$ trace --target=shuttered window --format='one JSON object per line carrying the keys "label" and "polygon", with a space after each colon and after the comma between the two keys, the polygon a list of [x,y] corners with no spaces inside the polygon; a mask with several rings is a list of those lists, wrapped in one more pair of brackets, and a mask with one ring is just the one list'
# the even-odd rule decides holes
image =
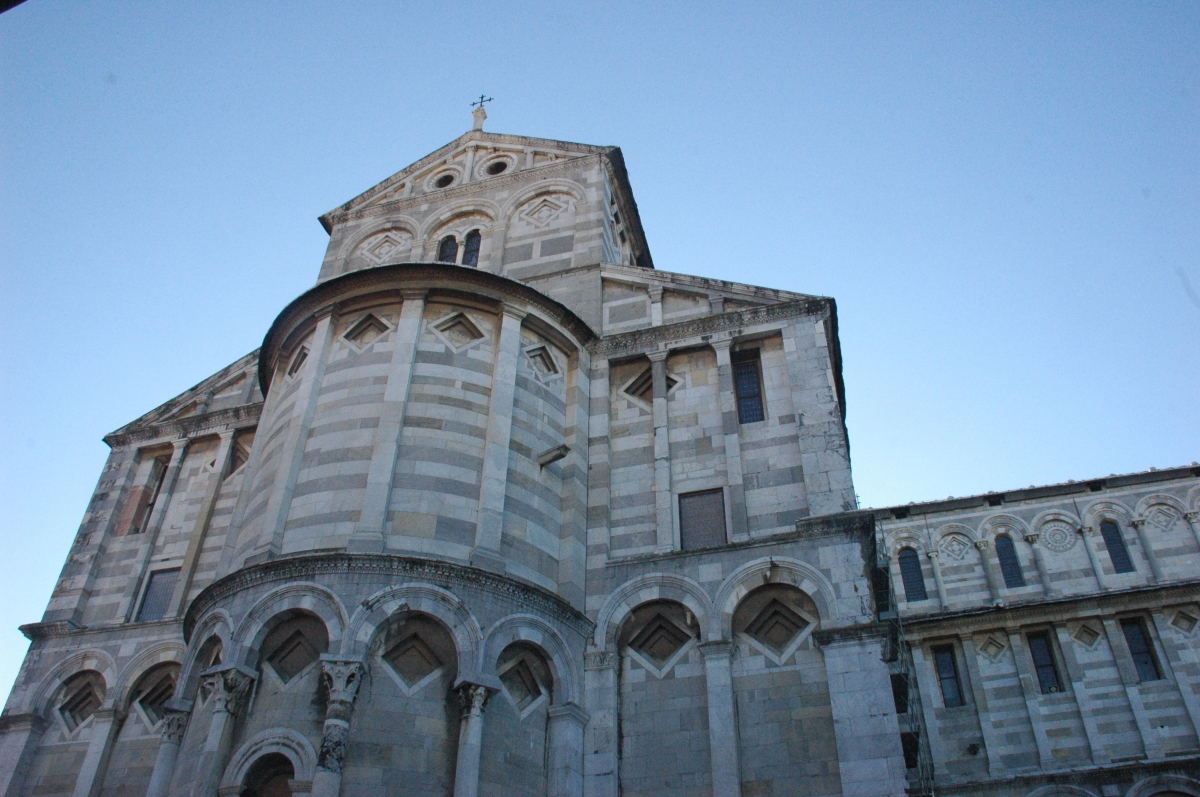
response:
{"label": "shuttered window", "polygon": [[1114,568],[1115,572],[1120,573],[1134,572],[1135,568],[1132,562],[1119,526],[1115,521],[1105,520],[1100,525],[1100,531]]}
{"label": "shuttered window", "polygon": [[688,550],[723,545],[727,543],[723,494],[721,489],[712,490],[681,495],[679,499],[680,529],[681,549]]}
{"label": "shuttered window", "polygon": [[1061,683],[1047,632],[1035,632],[1027,636],[1030,651],[1042,694],[1056,693],[1061,691]]}
{"label": "shuttered window", "polygon": [[1012,540],[1008,535],[1003,534],[997,536],[995,540],[996,553],[998,558],[1005,583],[1008,588],[1024,587],[1026,584]]}
{"label": "shuttered window", "polygon": [[898,555],[906,602],[924,601],[928,599],[918,554],[913,548],[903,548]]}
{"label": "shuttered window", "polygon": [[1152,681],[1160,679],[1161,675],[1156,661],[1144,626],[1140,620],[1135,619],[1121,620],[1122,629],[1131,655],[1141,681]]}
{"label": "shuttered window", "polygon": [[952,645],[937,646],[932,649],[945,707],[950,708],[964,705],[964,699]]}
{"label": "shuttered window", "polygon": [[180,571],[179,569],[152,572],[150,576],[150,580],[145,592],[137,618],[137,622],[150,622],[162,619],[166,614]]}
{"label": "shuttered window", "polygon": [[462,265],[476,267],[478,264],[478,260],[481,243],[481,233],[477,230],[472,230],[466,235],[464,252]]}
{"label": "shuttered window", "polygon": [[761,366],[758,350],[735,353],[732,365],[735,390],[737,401],[739,423],[745,424],[765,420],[765,414],[761,386]]}

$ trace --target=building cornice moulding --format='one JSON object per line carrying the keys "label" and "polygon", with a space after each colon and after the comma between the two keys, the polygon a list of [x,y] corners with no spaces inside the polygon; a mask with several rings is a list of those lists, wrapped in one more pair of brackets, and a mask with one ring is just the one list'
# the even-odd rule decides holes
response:
{"label": "building cornice moulding", "polygon": [[195,438],[224,431],[232,427],[239,428],[258,424],[264,404],[259,402],[161,423],[154,423],[141,427],[129,428],[124,431],[106,435],[103,439],[111,448],[153,441],[165,441],[181,438]]}
{"label": "building cornice moulding", "polygon": [[508,599],[519,605],[535,608],[559,620],[586,639],[594,633],[593,622],[554,594],[538,586],[521,582],[471,566],[420,557],[379,554],[322,553],[293,556],[272,560],[244,568],[211,584],[188,607],[183,623],[184,639],[189,639],[197,621],[210,609],[238,593],[275,582],[304,580],[320,575],[363,575],[386,576],[389,584],[400,585],[400,579],[416,582],[476,587]]}

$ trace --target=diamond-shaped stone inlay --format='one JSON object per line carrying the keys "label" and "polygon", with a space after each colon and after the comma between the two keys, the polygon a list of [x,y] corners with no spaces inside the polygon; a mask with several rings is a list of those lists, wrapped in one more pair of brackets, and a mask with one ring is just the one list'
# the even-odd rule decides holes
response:
{"label": "diamond-shaped stone inlay", "polygon": [[1164,530],[1170,530],[1176,519],[1176,515],[1171,511],[1161,507],[1157,507],[1152,513],[1149,518],[1150,522]]}
{"label": "diamond-shaped stone inlay", "polygon": [[780,654],[784,652],[799,633],[809,625],[808,621],[778,599],[772,599],[746,628],[746,633],[762,644]]}
{"label": "diamond-shaped stone inlay", "polygon": [[536,227],[541,228],[551,223],[567,208],[567,204],[552,197],[542,197],[534,202],[521,212],[520,216]]}
{"label": "diamond-shaped stone inlay", "polygon": [[[633,380],[624,388],[624,393],[647,403],[653,402],[653,373],[652,368],[647,368],[640,375]],[[668,373],[666,377],[667,392],[669,393],[680,382],[677,378]]]}
{"label": "diamond-shaped stone inlay", "polygon": [[482,331],[464,313],[456,313],[438,322],[434,327],[453,348],[460,350],[484,337]]}
{"label": "diamond-shaped stone inlay", "polygon": [[993,635],[989,635],[979,647],[980,653],[994,662],[1006,649],[1006,645],[1002,639]]}
{"label": "diamond-shaped stone inlay", "polygon": [[656,614],[631,641],[629,646],[661,668],[689,641],[690,635],[661,614]]}
{"label": "diamond-shaped stone inlay", "polygon": [[1200,618],[1185,610],[1179,610],[1169,622],[1172,626],[1185,633],[1190,633],[1200,622]]}
{"label": "diamond-shaped stone inlay", "polygon": [[547,377],[555,375],[559,373],[558,367],[547,346],[543,345],[538,345],[526,349],[526,354],[533,369],[541,377]]}
{"label": "diamond-shaped stone inlay", "polygon": [[962,536],[956,534],[951,535],[944,539],[939,547],[940,551],[948,556],[957,560],[961,560],[964,555],[970,548],[970,543]]}
{"label": "diamond-shaped stone inlay", "polygon": [[523,710],[531,704],[541,696],[542,690],[529,664],[523,660],[519,660],[516,664],[506,670],[500,675],[500,679],[506,690],[519,710]]}
{"label": "diamond-shaped stone inlay", "polygon": [[383,658],[410,689],[443,665],[433,650],[416,634],[412,634],[395,645],[383,654]]}
{"label": "diamond-shaped stone inlay", "polygon": [[1092,647],[1099,638],[1100,633],[1087,624],[1081,624],[1072,637],[1076,641],[1086,647]]}
{"label": "diamond-shaped stone inlay", "polygon": [[320,653],[304,634],[301,630],[296,630],[275,649],[268,658],[269,663],[282,680],[286,683],[290,681],[311,664],[319,658]]}
{"label": "diamond-shaped stone inlay", "polygon": [[382,263],[396,259],[396,256],[410,249],[412,242],[412,236],[406,232],[393,230],[382,233],[373,237],[362,246],[362,250],[365,256],[377,263]]}
{"label": "diamond-shaped stone inlay", "polygon": [[360,347],[368,345],[381,335],[388,331],[388,325],[372,314],[367,314],[347,331],[344,336],[347,340]]}

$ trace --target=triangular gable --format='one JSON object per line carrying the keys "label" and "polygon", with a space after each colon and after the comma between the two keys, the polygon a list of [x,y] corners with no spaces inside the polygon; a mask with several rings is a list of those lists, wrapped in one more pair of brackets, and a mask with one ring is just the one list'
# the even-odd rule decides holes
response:
{"label": "triangular gable", "polygon": [[212,390],[215,397],[229,393],[234,384],[245,385],[247,379],[252,384],[256,384],[255,374],[259,350],[256,349],[218,372],[128,424],[111,433],[109,437],[122,435],[159,424],[169,423],[189,416],[194,413],[187,411],[196,409],[207,393]]}
{"label": "triangular gable", "polygon": [[476,144],[519,149],[533,149],[560,154],[566,158],[580,157],[616,151],[616,147],[591,145],[540,138],[491,133],[473,129],[396,173],[340,206],[322,215],[319,219],[327,232],[332,229],[333,217],[357,209],[393,198],[392,194],[410,178],[420,177],[423,173],[459,156],[471,144]]}

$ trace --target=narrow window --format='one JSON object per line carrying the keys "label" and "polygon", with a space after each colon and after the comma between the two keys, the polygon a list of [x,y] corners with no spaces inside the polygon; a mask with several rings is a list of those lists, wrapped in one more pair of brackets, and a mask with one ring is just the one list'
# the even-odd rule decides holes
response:
{"label": "narrow window", "polygon": [[996,536],[995,543],[996,553],[999,560],[1006,586],[1011,589],[1026,586],[1021,569],[1012,540],[1008,535],[1004,534]]}
{"label": "narrow window", "polygon": [[955,658],[953,645],[937,646],[932,649],[945,707],[950,708],[965,705]]}
{"label": "narrow window", "polygon": [[439,245],[437,260],[443,263],[456,263],[458,251],[458,244],[456,239],[451,235],[443,238]]}
{"label": "narrow window", "polygon": [[1130,557],[1122,534],[1119,526],[1115,521],[1105,520],[1100,525],[1100,530],[1114,568],[1115,572],[1120,573],[1134,572],[1135,568]]}
{"label": "narrow window", "polygon": [[923,601],[928,599],[918,554],[913,548],[903,548],[899,554],[899,561],[906,601],[911,602]]}
{"label": "narrow window", "polygon": [[909,678],[907,674],[903,673],[892,673],[890,678],[895,707],[897,714],[904,714],[908,712],[909,702]]}
{"label": "narrow window", "polygon": [[890,579],[890,572],[884,567],[878,567],[874,570],[873,577],[873,591],[877,612],[886,612],[891,610],[891,605],[890,594],[891,590]]}
{"label": "narrow window", "polygon": [[180,571],[175,569],[152,572],[137,617],[137,622],[152,622],[162,619],[166,614]]}
{"label": "narrow window", "polygon": [[919,757],[920,741],[919,732],[910,731],[901,733],[902,749],[905,761],[905,765],[907,769],[914,769],[918,767],[919,763]]}
{"label": "narrow window", "polygon": [[1057,668],[1051,648],[1047,632],[1036,632],[1027,635],[1028,643],[1042,694],[1056,693],[1061,691],[1061,684]]}
{"label": "narrow window", "polygon": [[151,465],[153,475],[150,483],[145,486],[140,494],[131,525],[131,533],[143,533],[147,528],[162,487],[168,464],[162,459],[158,459]]}
{"label": "narrow window", "polygon": [[481,242],[481,233],[477,230],[472,230],[466,235],[464,252],[462,264],[465,266],[477,267],[478,263],[478,259]]}
{"label": "narrow window", "polygon": [[680,529],[681,549],[688,550],[723,545],[727,543],[723,494],[721,489],[712,490],[681,495],[679,499]]}
{"label": "narrow window", "polygon": [[735,353],[732,365],[735,391],[737,400],[739,423],[746,424],[764,420],[765,416],[761,388],[760,359],[757,350]]}
{"label": "narrow window", "polygon": [[1141,681],[1149,681],[1158,680],[1162,677],[1156,661],[1143,623],[1137,619],[1121,620],[1122,629],[1131,655],[1138,672]]}

